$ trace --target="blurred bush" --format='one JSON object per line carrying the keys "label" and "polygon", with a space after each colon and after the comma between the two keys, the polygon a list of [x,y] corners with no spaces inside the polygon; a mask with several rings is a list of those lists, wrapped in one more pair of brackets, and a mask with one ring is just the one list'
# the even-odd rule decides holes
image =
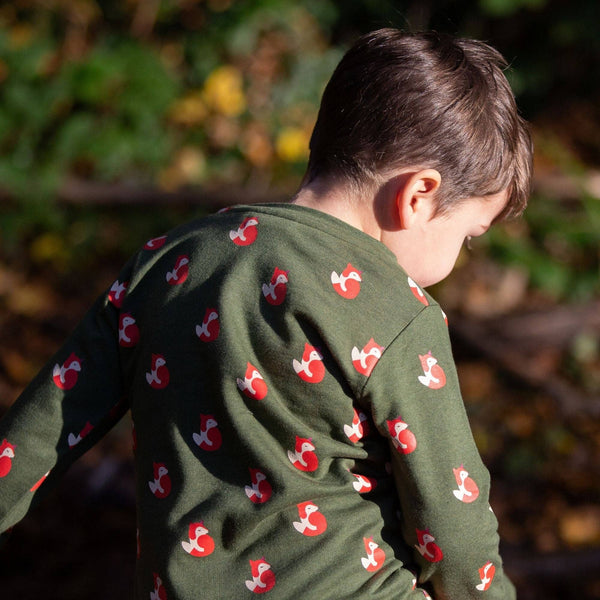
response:
{"label": "blurred bush", "polygon": [[61,215],[53,199],[70,176],[97,181],[125,181],[141,184],[153,183],[171,191],[183,186],[223,181],[268,186],[274,181],[299,176],[307,151],[307,143],[322,85],[339,59],[340,51],[329,46],[321,26],[335,14],[327,3],[315,2],[315,11],[287,0],[252,2],[137,2],[117,3],[80,0],[73,2],[20,1],[0,7],[0,78],[2,83],[0,103],[0,184],[13,205],[2,212],[3,236],[18,239],[36,228],[60,228]]}
{"label": "blurred bush", "polygon": [[[69,209],[55,200],[70,181],[117,182],[137,186],[156,186],[171,193],[189,186],[237,185],[267,192],[275,187],[293,193],[303,172],[321,91],[347,45],[361,32],[387,25],[410,29],[431,28],[486,39],[501,50],[513,65],[509,74],[526,116],[535,122],[541,173],[567,172],[574,176],[600,164],[600,105],[600,79],[587,76],[600,68],[600,40],[595,29],[600,11],[598,0],[469,0],[426,2],[414,0],[345,2],[338,0],[18,0],[0,5],[0,207],[1,247],[6,256],[19,254],[60,269],[96,250],[103,239],[114,246],[116,224],[93,207]],[[535,196],[524,225],[496,231],[484,248],[494,260],[526,267],[533,285],[558,299],[588,297],[598,289],[599,202],[596,194],[587,192],[574,199]],[[136,222],[153,227],[151,218],[137,211]],[[132,218],[126,209],[121,218]]]}

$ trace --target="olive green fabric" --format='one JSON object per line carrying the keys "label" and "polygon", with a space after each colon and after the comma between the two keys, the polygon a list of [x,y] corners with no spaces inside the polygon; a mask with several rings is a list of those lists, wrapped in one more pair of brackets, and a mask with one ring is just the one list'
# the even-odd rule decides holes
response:
{"label": "olive green fabric", "polygon": [[[343,222],[310,209],[284,204],[238,207],[189,224],[145,245],[83,320],[78,329],[23,394],[0,425],[0,523],[3,531],[23,517],[34,497],[129,410],[133,419],[138,513],[138,554],[135,598],[165,600],[252,598],[258,592],[274,599],[423,599],[426,588],[435,600],[480,598],[510,600],[515,592],[503,572],[498,550],[497,523],[488,503],[489,477],[476,449],[460,395],[444,315],[439,306],[410,280],[384,245]],[[48,481],[36,487],[49,470]]]}

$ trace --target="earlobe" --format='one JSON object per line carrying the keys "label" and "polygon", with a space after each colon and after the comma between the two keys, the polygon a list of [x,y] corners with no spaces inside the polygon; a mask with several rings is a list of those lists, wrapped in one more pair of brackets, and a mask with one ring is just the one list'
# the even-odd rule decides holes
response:
{"label": "earlobe", "polygon": [[401,229],[408,229],[421,219],[428,220],[430,219],[435,207],[435,195],[441,184],[441,175],[436,169],[426,169],[420,171],[411,173],[401,180],[399,187],[397,188],[395,201],[397,214],[400,222]]}

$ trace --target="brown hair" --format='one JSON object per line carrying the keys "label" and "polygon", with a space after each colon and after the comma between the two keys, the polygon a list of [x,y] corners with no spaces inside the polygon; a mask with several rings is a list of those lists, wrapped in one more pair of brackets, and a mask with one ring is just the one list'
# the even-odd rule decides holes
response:
{"label": "brown hair", "polygon": [[383,29],[362,36],[344,56],[334,72],[324,92],[318,117],[311,139],[307,181],[323,176],[350,181],[360,189],[377,182],[382,174],[403,167],[436,168],[443,178],[438,195],[438,213],[444,213],[454,202],[474,196],[486,196],[508,189],[508,202],[501,218],[517,215],[525,208],[530,191],[532,167],[532,142],[526,122],[519,116],[514,97],[503,71],[508,65],[500,53],[483,42],[456,38],[435,32],[407,33],[394,29]]}

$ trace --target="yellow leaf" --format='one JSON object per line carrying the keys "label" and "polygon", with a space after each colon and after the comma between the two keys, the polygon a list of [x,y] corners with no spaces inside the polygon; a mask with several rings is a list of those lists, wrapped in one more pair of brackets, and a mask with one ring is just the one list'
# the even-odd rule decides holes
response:
{"label": "yellow leaf", "polygon": [[226,116],[237,116],[244,112],[246,108],[246,99],[243,88],[243,80],[241,72],[236,68],[230,65],[225,65],[217,68],[209,75],[205,82],[203,90],[203,96],[204,100],[209,107],[217,112]]}
{"label": "yellow leaf", "polygon": [[62,238],[54,233],[48,232],[37,237],[32,243],[30,247],[30,256],[35,262],[42,263],[50,263],[57,268],[63,268],[68,260],[69,256],[69,252]]}
{"label": "yellow leaf", "polygon": [[600,542],[600,508],[596,506],[582,506],[570,510],[565,513],[560,520],[560,533],[563,540],[571,546],[580,546],[595,545]]}
{"label": "yellow leaf", "polygon": [[287,127],[282,129],[277,138],[276,143],[276,151],[281,160],[288,162],[296,162],[304,160],[308,157],[308,147],[310,136],[307,130],[297,127]]}
{"label": "yellow leaf", "polygon": [[202,97],[202,93],[196,90],[188,94],[174,103],[169,112],[171,121],[184,126],[194,126],[203,123],[208,113],[206,105]]}

